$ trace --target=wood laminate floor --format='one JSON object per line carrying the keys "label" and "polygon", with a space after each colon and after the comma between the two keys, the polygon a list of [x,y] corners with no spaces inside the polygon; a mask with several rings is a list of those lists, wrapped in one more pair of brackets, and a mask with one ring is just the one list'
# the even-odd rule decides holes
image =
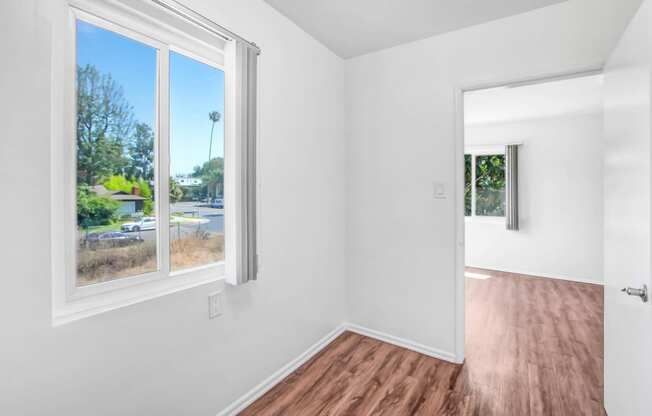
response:
{"label": "wood laminate floor", "polygon": [[241,415],[446,415],[508,416],[545,415],[566,416],[603,415],[603,290],[602,286],[475,269],[466,269],[477,278],[467,278],[466,359],[464,365],[452,364],[350,332],[344,333],[314,357],[246,409]]}

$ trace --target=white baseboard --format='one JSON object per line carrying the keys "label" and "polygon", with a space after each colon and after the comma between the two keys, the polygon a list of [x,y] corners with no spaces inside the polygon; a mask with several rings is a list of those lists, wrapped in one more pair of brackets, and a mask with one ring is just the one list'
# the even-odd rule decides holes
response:
{"label": "white baseboard", "polygon": [[386,333],[361,326],[356,324],[347,323],[343,325],[350,331],[404,348],[429,356],[435,358],[454,363],[460,363],[457,359],[454,353],[434,348],[409,340],[395,336]]}
{"label": "white baseboard", "polygon": [[466,265],[466,267],[476,268],[511,273],[526,275],[532,277],[539,277],[560,280],[591,284],[600,285],[605,285],[602,281],[580,278],[571,277],[567,276],[553,275],[548,273],[539,273],[528,271],[517,270],[505,268],[500,268],[484,266],[476,265]]}
{"label": "white baseboard", "polygon": [[241,412],[306,362],[344,332],[349,331],[385,342],[433,357],[439,359],[455,363],[459,363],[453,353],[448,352],[429,347],[418,343],[358,325],[350,323],[342,323],[335,329],[319,340],[300,355],[277,371],[217,414],[217,416],[233,416]]}
{"label": "white baseboard", "polygon": [[229,416],[236,415],[245,409],[256,400],[261,397],[273,387],[280,382],[306,362],[313,356],[325,347],[347,329],[345,324],[341,324],[336,328],[318,341],[297,357],[281,368],[255,387],[246,393],[230,405],[218,413],[217,416]]}
{"label": "white baseboard", "polygon": [[344,332],[349,331],[372,338],[432,357],[446,361],[459,364],[455,354],[426,346],[422,344],[372,329],[346,322],[341,324],[321,339],[312,345],[298,357],[288,363],[251,390],[217,414],[217,416],[235,416],[261,397],[293,372],[304,364],[311,358]]}

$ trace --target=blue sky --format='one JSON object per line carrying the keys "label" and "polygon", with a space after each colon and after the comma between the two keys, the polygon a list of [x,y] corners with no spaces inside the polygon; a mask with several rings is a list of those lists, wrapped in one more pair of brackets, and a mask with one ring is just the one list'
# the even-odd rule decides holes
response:
{"label": "blue sky", "polygon": [[[170,55],[171,174],[191,173],[193,167],[201,164],[208,160],[209,141],[212,123],[207,116],[210,111],[218,111],[224,115],[224,73],[220,70],[209,66],[172,51]],[[82,66],[89,64],[94,65],[101,73],[110,73],[115,81],[123,87],[125,97],[132,106],[136,120],[153,126],[155,118],[156,74],[156,50],[151,47],[78,20],[77,27],[77,63]],[[224,156],[224,127],[223,118],[214,126],[212,157]]]}

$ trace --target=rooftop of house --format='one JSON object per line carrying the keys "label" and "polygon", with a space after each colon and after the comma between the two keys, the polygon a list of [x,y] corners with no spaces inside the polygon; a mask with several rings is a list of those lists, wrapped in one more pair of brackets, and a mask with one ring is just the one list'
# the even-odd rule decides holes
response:
{"label": "rooftop of house", "polygon": [[106,196],[110,197],[115,200],[122,201],[133,201],[144,200],[147,199],[137,194],[131,193],[132,194],[122,191],[108,190],[105,186],[101,185],[96,185],[91,188],[95,194],[99,196]]}

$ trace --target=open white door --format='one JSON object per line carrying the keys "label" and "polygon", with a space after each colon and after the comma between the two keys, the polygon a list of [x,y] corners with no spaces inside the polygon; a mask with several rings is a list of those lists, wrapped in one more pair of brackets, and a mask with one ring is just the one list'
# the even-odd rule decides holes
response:
{"label": "open white door", "polygon": [[652,172],[651,168],[652,152],[651,108],[652,92],[652,0],[645,0],[612,54],[605,69],[605,149],[604,182],[605,214],[604,276],[605,280],[604,363],[605,407],[609,416],[652,416],[652,303],[620,291],[625,287],[640,288],[644,285],[652,286]]}

